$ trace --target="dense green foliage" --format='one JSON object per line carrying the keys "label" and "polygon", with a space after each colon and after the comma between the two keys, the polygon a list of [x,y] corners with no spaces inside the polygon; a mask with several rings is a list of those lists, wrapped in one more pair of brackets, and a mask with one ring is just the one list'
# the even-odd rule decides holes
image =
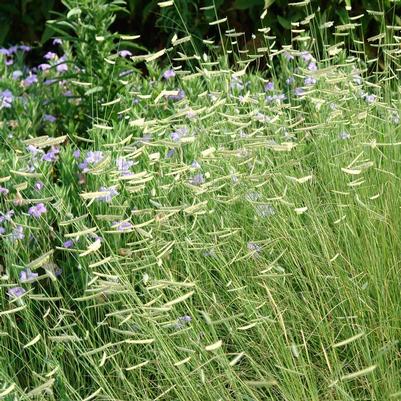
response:
{"label": "dense green foliage", "polygon": [[[214,41],[191,37],[184,19],[184,32],[174,30],[166,48],[148,53],[136,36],[117,33],[114,28],[125,7],[124,1],[65,0],[66,12],[54,16],[47,26],[56,34],[39,65],[28,66],[29,49],[22,45],[0,50],[0,399],[7,401],[93,401],[302,401],[385,401],[401,399],[401,302],[401,217],[400,24],[377,8],[355,18],[344,8],[336,10],[348,24],[331,25],[324,14],[310,15],[308,0],[290,10],[311,16],[281,36],[292,37],[291,46],[281,47],[268,27],[260,28],[260,42],[241,43],[242,32],[236,32],[220,14],[210,20],[217,36]],[[364,38],[362,21],[377,20],[381,35]],[[159,11],[166,15],[183,13],[168,1]]]}
{"label": "dense green foliage", "polygon": [[[138,34],[142,36],[141,43],[149,49],[156,49],[164,46],[174,33],[182,31],[186,27],[195,37],[202,38],[215,36],[218,32],[208,24],[215,19],[216,14],[226,16],[231,27],[246,34],[246,40],[250,40],[251,33],[256,33],[260,23],[260,16],[263,10],[268,10],[264,20],[265,26],[271,27],[273,34],[278,35],[279,44],[289,43],[291,23],[301,22],[309,15],[320,9],[319,14],[324,21],[332,21],[336,24],[344,24],[349,22],[349,16],[358,16],[365,10],[377,10],[384,11],[387,22],[395,21],[400,24],[401,6],[399,1],[385,0],[312,0],[308,6],[303,8],[289,6],[289,0],[174,0],[178,8],[159,8],[160,0],[126,0],[127,11],[118,13],[114,28],[118,31],[124,33]],[[66,11],[65,1],[59,0],[3,0],[0,5],[0,45],[17,43],[22,41],[32,43],[36,41],[44,44],[51,35],[51,30],[46,29],[45,21],[57,13]],[[380,27],[380,20],[376,15],[367,13],[362,22],[362,31],[365,38],[377,34]],[[215,10],[201,11],[215,4]],[[348,13],[344,6],[353,6]],[[92,0],[90,4],[96,4],[98,0]]]}

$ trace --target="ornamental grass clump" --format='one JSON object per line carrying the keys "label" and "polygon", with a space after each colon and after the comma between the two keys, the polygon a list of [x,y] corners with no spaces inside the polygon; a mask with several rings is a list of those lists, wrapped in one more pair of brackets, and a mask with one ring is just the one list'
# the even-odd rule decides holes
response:
{"label": "ornamental grass clump", "polygon": [[[115,13],[123,8],[123,1],[67,1],[69,13],[50,23],[57,35],[42,65],[28,67],[23,64],[25,49],[0,51],[1,90],[0,95],[0,400],[203,400],[394,400],[401,396],[399,339],[400,335],[401,175],[400,79],[399,22],[387,26],[382,7],[357,15],[349,8],[342,10],[347,20],[341,25],[331,25],[307,0],[289,5],[307,13],[307,18],[291,23],[291,42],[280,49],[261,15],[261,28],[245,46],[244,34],[230,27],[223,17],[210,22],[219,34],[214,38],[203,38],[202,47],[186,30],[174,34],[164,49],[149,54],[135,37],[110,32]],[[359,33],[366,13],[382,21],[382,34],[364,39]],[[160,8],[176,7],[173,1],[162,1]]]}

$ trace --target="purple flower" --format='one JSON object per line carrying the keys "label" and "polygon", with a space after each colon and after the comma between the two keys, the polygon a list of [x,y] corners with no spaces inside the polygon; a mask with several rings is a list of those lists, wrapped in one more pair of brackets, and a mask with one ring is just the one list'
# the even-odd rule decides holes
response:
{"label": "purple flower", "polygon": [[105,195],[97,197],[97,200],[104,202],[111,202],[112,198],[118,195],[119,194],[117,190],[115,188],[111,187],[110,188],[104,187],[102,186],[99,190],[99,192],[101,192],[105,193]]}
{"label": "purple flower", "polygon": [[12,79],[15,80],[19,79],[23,74],[22,71],[18,70],[16,70],[12,72]]}
{"label": "purple flower", "polygon": [[125,58],[125,57],[129,57],[133,55],[132,54],[129,50],[122,50],[118,52],[118,55]]}
{"label": "purple flower", "polygon": [[63,245],[64,248],[68,248],[68,249],[73,247],[74,245],[74,244],[73,240],[68,240],[64,242]]}
{"label": "purple flower", "polygon": [[305,61],[309,61],[312,60],[312,56],[309,52],[305,51],[302,51],[300,54],[301,58]]}
{"label": "purple flower", "polygon": [[57,161],[59,152],[60,151],[58,147],[52,147],[49,151],[42,156],[42,160],[45,161],[49,162],[53,162]]}
{"label": "purple flower", "polygon": [[11,55],[10,51],[8,49],[4,48],[0,48],[0,54],[6,56],[7,56]]}
{"label": "purple flower", "polygon": [[265,86],[265,88],[264,86],[265,91],[270,91],[274,90],[274,83],[272,82],[268,82]]}
{"label": "purple flower", "polygon": [[299,87],[297,89],[296,87],[294,91],[295,95],[299,96],[302,96],[305,92],[303,88]]}
{"label": "purple flower", "polygon": [[54,38],[52,42],[53,45],[60,45],[62,44],[62,40],[59,38]]}
{"label": "purple flower", "polygon": [[261,194],[255,191],[253,191],[245,194],[245,199],[249,201],[256,201],[261,198]]}
{"label": "purple flower", "polygon": [[73,152],[73,156],[75,159],[79,159],[81,154],[80,150],[78,149]]}
{"label": "purple flower", "polygon": [[45,121],[52,123],[53,123],[58,119],[54,116],[49,114],[44,114],[43,119]]}
{"label": "purple flower", "polygon": [[196,113],[191,109],[189,110],[188,110],[186,114],[187,118],[192,119],[194,119],[196,117]]}
{"label": "purple flower", "polygon": [[29,86],[28,87],[35,83],[39,82],[38,81],[36,74],[30,74],[23,82],[25,86]]}
{"label": "purple flower", "polygon": [[28,152],[35,156],[36,154],[40,153],[44,152],[43,151],[33,145],[28,145],[26,149],[27,149]]}
{"label": "purple flower", "polygon": [[131,69],[129,70],[125,70],[119,73],[119,77],[125,77],[133,73],[135,71]]}
{"label": "purple flower", "polygon": [[171,138],[174,142],[178,142],[181,138],[183,134],[183,131],[179,129],[176,131],[172,132],[170,136]]}
{"label": "purple flower", "polygon": [[317,71],[317,67],[316,63],[312,62],[311,61],[308,65],[308,67],[307,67],[309,71]]}
{"label": "purple flower", "polygon": [[12,230],[11,237],[10,237],[12,241],[21,240],[25,238],[24,231],[23,227],[21,225],[17,225],[13,231]]}
{"label": "purple flower", "polygon": [[54,60],[58,58],[57,54],[53,52],[50,51],[48,52],[44,55],[44,58],[47,60]]}
{"label": "purple flower", "polygon": [[9,222],[13,220],[12,219],[14,215],[15,214],[13,210],[10,210],[5,213],[0,212],[0,223],[4,223],[2,222],[7,221]]}
{"label": "purple flower", "polygon": [[181,89],[179,89],[177,95],[168,95],[167,98],[172,100],[177,101],[182,100],[185,96],[185,92]]}
{"label": "purple flower", "polygon": [[15,45],[13,46],[8,49],[9,51],[9,55],[15,54],[17,52],[18,48],[19,47]]}
{"label": "purple flower", "polygon": [[38,65],[38,68],[43,71],[49,70],[51,67],[51,65],[46,63],[42,63]]}
{"label": "purple flower", "polygon": [[0,108],[10,108],[12,104],[14,97],[11,91],[7,89],[1,92],[0,91],[0,96],[1,104]]}
{"label": "purple flower", "polygon": [[25,282],[29,280],[34,279],[38,277],[38,273],[31,272],[31,270],[27,268],[27,269],[20,272],[20,280],[21,282]]}
{"label": "purple flower", "polygon": [[34,189],[37,191],[41,191],[44,187],[44,183],[41,181],[37,181],[34,185]]}
{"label": "purple flower", "polygon": [[8,195],[9,191],[7,188],[0,186],[0,194],[4,196]]}
{"label": "purple flower", "polygon": [[286,97],[285,94],[278,94],[280,95],[275,95],[271,96],[271,95],[266,96],[266,102],[270,103],[275,101],[279,103],[280,101],[285,100]]}
{"label": "purple flower", "polygon": [[98,241],[102,242],[103,240],[101,237],[96,234],[92,234],[92,239],[93,237],[94,241]]}
{"label": "purple flower", "polygon": [[310,76],[306,78],[305,77],[304,84],[307,85],[314,85],[317,81],[314,77],[310,77]]}
{"label": "purple flower", "polygon": [[127,160],[123,158],[119,158],[116,160],[116,164],[117,168],[121,174],[121,175],[125,176],[132,175],[132,171],[131,173],[129,170],[134,164],[134,162],[130,160]]}
{"label": "purple flower", "polygon": [[295,81],[294,77],[290,76],[292,77],[287,78],[286,83],[288,85],[290,85],[294,83]]}
{"label": "purple flower", "polygon": [[71,90],[67,90],[67,91],[63,93],[63,96],[68,97],[72,97],[73,95],[72,91]]}
{"label": "purple flower", "polygon": [[191,167],[195,169],[200,169],[201,167],[201,165],[195,160],[191,163]]}
{"label": "purple flower", "polygon": [[167,153],[166,158],[171,158],[175,153],[175,149],[170,149]]}
{"label": "purple flower", "polygon": [[174,132],[171,134],[171,138],[174,142],[178,142],[181,138],[180,134],[178,132]]}
{"label": "purple flower", "polygon": [[275,210],[271,205],[265,204],[259,204],[261,205],[256,205],[255,209],[258,216],[263,217],[267,217],[271,216],[275,214]]}
{"label": "purple flower", "polygon": [[187,325],[192,321],[192,319],[189,315],[185,315],[178,318],[176,323],[175,326],[176,329],[181,329],[185,327]]}
{"label": "purple flower", "polygon": [[184,127],[180,127],[182,128],[179,128],[174,132],[171,134],[171,139],[176,142],[178,142],[182,137],[187,135],[189,131],[188,128]]}
{"label": "purple flower", "polygon": [[365,96],[365,98],[366,102],[370,104],[373,104],[371,103],[375,102],[376,98],[376,95],[372,94],[368,95],[367,93]]}
{"label": "purple flower", "polygon": [[119,231],[124,231],[132,229],[133,225],[128,221],[123,221],[119,222],[113,222],[111,226]]}
{"label": "purple flower", "polygon": [[59,59],[60,63],[58,64],[57,64],[56,68],[57,72],[61,73],[64,72],[68,71],[68,66],[66,62],[66,57],[64,56]]}
{"label": "purple flower", "polygon": [[11,298],[18,298],[20,297],[26,292],[24,288],[20,287],[12,287],[14,288],[10,288],[7,293],[10,299]]}
{"label": "purple flower", "polygon": [[6,231],[4,227],[0,227],[0,235],[3,235]]}
{"label": "purple flower", "polygon": [[248,250],[252,252],[260,253],[262,249],[263,248],[259,245],[253,242],[248,242],[247,247]]}
{"label": "purple flower", "polygon": [[24,52],[29,52],[31,49],[31,47],[26,45],[21,45],[19,46],[19,50],[20,50]]}
{"label": "purple flower", "polygon": [[201,184],[205,183],[205,179],[204,175],[200,173],[201,174],[197,174],[188,182],[192,185],[197,186],[203,185]]}
{"label": "purple flower", "polygon": [[58,81],[55,79],[46,79],[44,82],[45,85],[48,86],[49,86],[56,83]]}
{"label": "purple flower", "polygon": [[99,151],[89,151],[86,156],[86,157],[83,162],[78,165],[79,168],[85,173],[89,171],[91,167],[93,167],[99,163],[104,159],[103,152]]}
{"label": "purple flower", "polygon": [[283,53],[285,58],[289,61],[294,59],[294,56],[290,54],[290,53],[286,51],[286,52]]}
{"label": "purple flower", "polygon": [[99,151],[89,151],[85,160],[90,164],[91,164],[95,165],[99,163],[103,160],[104,156],[103,157],[103,152]]}
{"label": "purple flower", "polygon": [[176,76],[176,74],[174,70],[173,69],[169,69],[167,70],[163,73],[163,77],[166,81],[167,80]]}
{"label": "purple flower", "polygon": [[235,77],[233,77],[230,83],[230,88],[232,89],[236,89],[241,90],[245,87],[244,86],[242,82],[239,78]]}
{"label": "purple flower", "polygon": [[29,215],[30,215],[35,218],[39,218],[41,215],[47,212],[47,210],[44,204],[42,203],[38,203],[37,205],[30,207],[28,211]]}
{"label": "purple flower", "polygon": [[191,322],[192,320],[192,318],[190,316],[186,315],[185,315],[181,317],[180,316],[179,320],[184,322],[187,323]]}

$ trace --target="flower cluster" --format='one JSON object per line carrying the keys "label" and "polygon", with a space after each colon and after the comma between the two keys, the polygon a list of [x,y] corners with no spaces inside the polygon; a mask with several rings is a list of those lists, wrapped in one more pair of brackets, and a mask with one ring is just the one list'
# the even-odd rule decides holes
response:
{"label": "flower cluster", "polygon": [[[104,157],[103,152],[99,151],[89,151],[87,154],[85,159],[78,165],[82,172],[85,173],[89,172],[91,168],[95,167],[97,165],[104,160]],[[78,151],[74,152],[74,157],[78,159],[80,157],[80,153],[81,152]]]}
{"label": "flower cluster", "polygon": [[11,91],[7,89],[1,92],[0,93],[0,109],[6,108],[10,108],[12,107],[12,103],[14,99],[14,97]]}
{"label": "flower cluster", "polygon": [[40,218],[42,214],[46,213],[48,211],[43,203],[38,203],[37,205],[30,207],[28,211],[29,215],[30,215],[35,218]]}
{"label": "flower cluster", "polygon": [[97,196],[97,200],[108,203],[112,201],[113,198],[119,194],[119,192],[113,187],[109,187],[109,188],[102,186],[99,190],[99,192],[101,192],[105,194],[98,197]]}
{"label": "flower cluster", "polygon": [[131,167],[135,165],[135,162],[131,160],[128,160],[124,158],[118,158],[116,161],[116,165],[118,170],[122,177],[123,176],[131,176],[132,174],[132,172],[130,170]]}

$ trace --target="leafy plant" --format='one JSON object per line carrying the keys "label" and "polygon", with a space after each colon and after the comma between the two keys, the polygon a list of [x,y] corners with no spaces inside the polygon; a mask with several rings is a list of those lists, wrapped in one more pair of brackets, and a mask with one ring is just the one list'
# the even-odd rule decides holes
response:
{"label": "leafy plant", "polygon": [[115,20],[116,13],[120,12],[126,13],[125,2],[121,0],[99,0],[94,3],[89,0],[64,0],[63,3],[68,10],[65,15],[59,13],[59,19],[47,21],[51,29],[65,44],[65,50],[68,60],[74,60],[68,79],[74,78],[79,82],[76,86],[76,90],[82,101],[82,109],[87,115],[100,112],[98,104],[103,103],[114,96],[123,86],[118,79],[122,73],[133,73],[132,63],[128,64],[125,60],[131,54],[133,49],[145,49],[122,35],[111,32],[110,28]]}

